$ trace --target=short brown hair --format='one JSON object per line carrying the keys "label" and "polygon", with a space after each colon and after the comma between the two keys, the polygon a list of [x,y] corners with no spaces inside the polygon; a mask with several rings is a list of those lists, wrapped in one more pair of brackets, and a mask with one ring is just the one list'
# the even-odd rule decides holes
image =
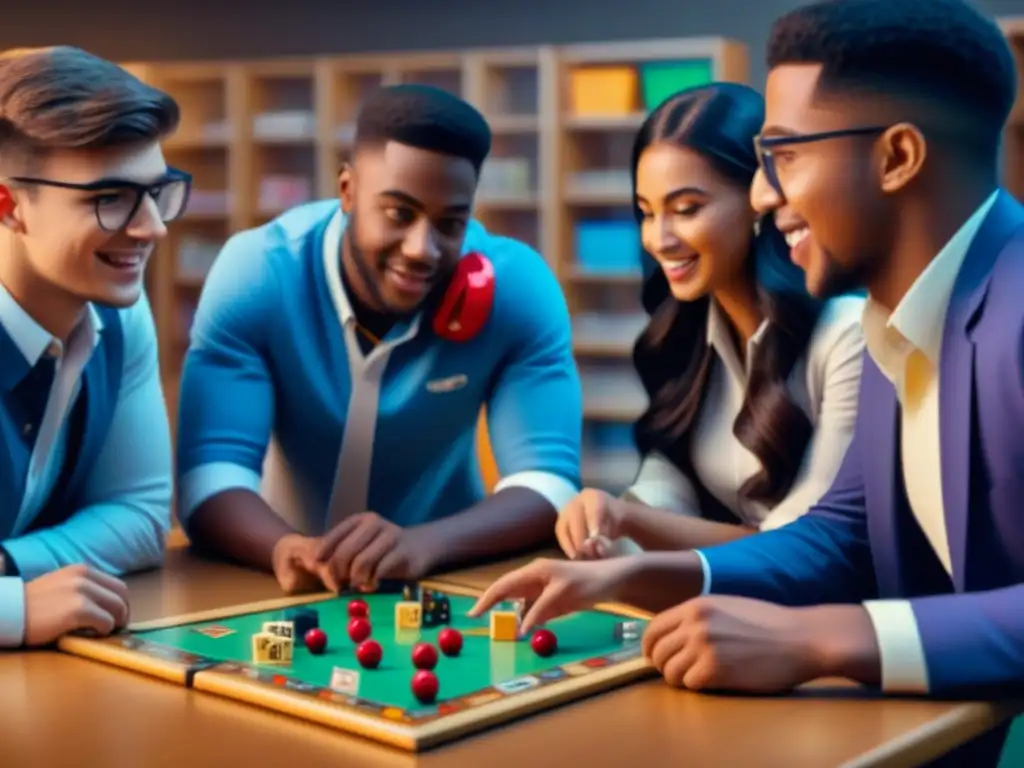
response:
{"label": "short brown hair", "polygon": [[58,46],[49,48],[19,49],[0,52],[0,162],[6,165],[6,158],[37,159],[55,150],[98,149],[160,140],[177,128],[180,118],[179,106],[170,95],[143,82],[120,66],[75,47]]}

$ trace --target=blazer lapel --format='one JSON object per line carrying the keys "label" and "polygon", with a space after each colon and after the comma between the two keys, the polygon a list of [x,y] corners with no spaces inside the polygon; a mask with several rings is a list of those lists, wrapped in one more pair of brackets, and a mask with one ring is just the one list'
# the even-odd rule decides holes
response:
{"label": "blazer lapel", "polygon": [[971,455],[974,384],[974,347],[970,332],[980,313],[994,262],[1011,235],[1024,224],[1024,209],[1005,192],[1001,192],[971,245],[955,284],[945,322],[940,364],[940,442],[943,500],[955,590],[964,591],[966,583],[966,560],[971,472]]}
{"label": "blazer lapel", "polygon": [[900,594],[899,547],[899,516],[896,469],[899,465],[897,400],[894,388],[869,357],[865,354],[859,405],[859,418],[863,423],[865,434],[872,436],[867,444],[870,448],[864,456],[865,497],[870,538],[874,545],[872,549],[878,588],[882,597]]}

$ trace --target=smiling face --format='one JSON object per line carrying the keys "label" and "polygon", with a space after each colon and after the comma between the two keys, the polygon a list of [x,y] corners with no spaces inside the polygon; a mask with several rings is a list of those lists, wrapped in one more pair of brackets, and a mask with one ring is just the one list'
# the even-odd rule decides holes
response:
{"label": "smiling face", "polygon": [[380,147],[367,147],[358,149],[353,167],[346,167],[339,178],[342,210],[349,216],[346,255],[346,274],[359,298],[371,310],[404,316],[417,310],[434,287],[449,277],[460,258],[476,187],[477,175],[472,163],[467,160],[411,147],[391,141]]}
{"label": "smiling face", "polygon": [[[772,188],[764,171],[758,171],[751,189],[752,205],[762,213],[774,212],[776,224],[790,245],[792,259],[805,270],[807,290],[822,298],[866,285],[887,258],[895,227],[895,210],[883,182],[887,159],[873,144],[879,133],[769,146],[768,150],[782,193]],[[865,99],[822,98],[816,93],[820,64],[780,65],[769,73],[766,89],[766,117],[762,135],[765,139],[838,131],[873,125],[884,119],[881,109],[873,113]]]}
{"label": "smiling face", "polygon": [[748,190],[719,174],[703,156],[689,149],[668,143],[654,143],[643,151],[638,160],[636,176],[636,201],[642,215],[641,237],[644,248],[657,260],[664,271],[674,297],[681,301],[693,301],[718,290],[730,288],[749,274],[747,266],[755,217],[750,205]]}
{"label": "smiling face", "polygon": [[[39,315],[47,314],[47,307],[57,305],[70,307],[90,302],[116,307],[126,307],[135,303],[142,293],[144,270],[156,244],[167,232],[153,199],[147,195],[127,225],[108,232],[97,217],[97,206],[108,211],[122,204],[126,192],[116,189],[79,190],[46,185],[14,183],[11,188],[3,188],[3,224],[15,238],[17,256],[0,265],[0,278],[23,302],[41,304]],[[143,145],[90,151],[53,151],[30,174],[35,178],[68,184],[90,184],[102,178],[152,184],[166,175],[167,168],[158,142]]]}

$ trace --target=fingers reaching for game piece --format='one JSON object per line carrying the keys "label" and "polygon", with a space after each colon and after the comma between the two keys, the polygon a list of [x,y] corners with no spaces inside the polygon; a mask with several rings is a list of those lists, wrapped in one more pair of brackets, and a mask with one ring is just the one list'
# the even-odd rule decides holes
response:
{"label": "fingers reaching for game piece", "polygon": [[424,704],[429,704],[435,702],[439,689],[439,682],[437,676],[430,670],[421,669],[416,672],[412,678],[411,687],[413,693],[417,700]]}
{"label": "fingers reaching for game piece", "polygon": [[364,668],[371,669],[376,669],[379,665],[382,659],[383,651],[382,646],[376,640],[368,639],[359,644],[356,650],[356,657],[358,661]]}
{"label": "fingers reaching for game piece", "polygon": [[348,586],[360,589],[370,589],[384,579],[399,578],[418,578],[428,567],[429,549],[423,542],[417,541],[411,532],[372,512],[365,512],[345,519],[321,538],[316,555],[325,583],[329,589],[338,592]]}
{"label": "fingers reaching for game piece", "polygon": [[290,534],[281,538],[274,547],[272,555],[272,569],[281,589],[288,594],[294,594],[319,590],[324,586],[321,573],[322,569],[315,556],[317,543],[316,539],[296,534]]}
{"label": "fingers reaching for game piece", "polygon": [[124,582],[110,575],[84,565],[73,565],[52,572],[25,583],[25,642],[29,647],[47,644],[66,634],[84,630],[99,636],[105,636],[127,625],[129,618],[128,590]]}
{"label": "fingers reaching for game piece", "polygon": [[568,562],[545,559],[537,560],[500,578],[486,590],[469,612],[470,617],[477,617],[500,602],[515,599],[526,599],[528,606],[519,629],[523,633],[556,617],[583,609],[603,600],[611,600],[622,577],[622,558],[592,562]]}

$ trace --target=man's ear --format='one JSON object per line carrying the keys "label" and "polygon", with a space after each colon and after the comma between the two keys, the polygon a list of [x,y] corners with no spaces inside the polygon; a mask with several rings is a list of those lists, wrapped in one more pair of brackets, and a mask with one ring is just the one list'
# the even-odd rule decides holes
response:
{"label": "man's ear", "polygon": [[888,193],[894,193],[906,187],[920,174],[926,160],[928,148],[926,138],[916,126],[906,123],[900,123],[889,128],[880,140],[882,151],[881,184],[883,190]]}
{"label": "man's ear", "polygon": [[17,215],[17,202],[12,191],[8,186],[0,185],[0,225],[16,232],[22,232],[23,228],[22,224]]}
{"label": "man's ear", "polygon": [[354,179],[352,166],[347,162],[342,165],[339,173],[338,182],[338,191],[342,211],[346,214],[350,213],[354,204]]}

